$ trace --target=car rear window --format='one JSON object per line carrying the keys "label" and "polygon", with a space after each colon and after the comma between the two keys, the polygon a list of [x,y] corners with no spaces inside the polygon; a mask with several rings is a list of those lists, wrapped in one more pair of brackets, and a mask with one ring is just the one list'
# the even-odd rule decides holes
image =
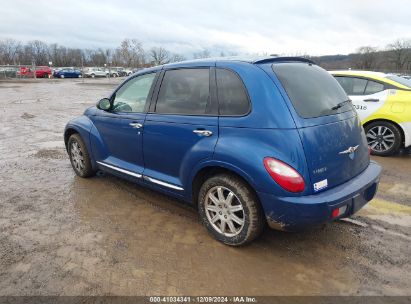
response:
{"label": "car rear window", "polygon": [[306,118],[311,118],[334,114],[354,109],[349,101],[347,103],[348,97],[343,89],[335,79],[326,71],[315,64],[298,62],[284,62],[282,63],[276,63],[272,65],[272,69],[277,76],[285,90],[299,116]]}

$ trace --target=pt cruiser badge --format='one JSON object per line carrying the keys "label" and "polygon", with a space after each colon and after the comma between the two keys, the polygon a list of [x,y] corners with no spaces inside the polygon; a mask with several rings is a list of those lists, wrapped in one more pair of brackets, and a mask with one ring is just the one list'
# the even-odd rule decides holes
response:
{"label": "pt cruiser badge", "polygon": [[354,153],[357,149],[359,146],[360,145],[356,145],[358,146],[350,147],[346,150],[339,152],[339,154],[349,154],[349,157],[352,159],[354,159],[354,155],[355,157]]}

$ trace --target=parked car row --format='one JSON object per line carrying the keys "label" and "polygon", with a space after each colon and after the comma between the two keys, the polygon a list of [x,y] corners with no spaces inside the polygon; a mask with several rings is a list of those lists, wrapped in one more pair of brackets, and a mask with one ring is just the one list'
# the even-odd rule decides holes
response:
{"label": "parked car row", "polygon": [[134,70],[130,69],[126,69],[121,67],[113,67],[109,69],[107,68],[92,67],[90,68],[86,68],[84,71],[84,77],[88,77],[92,78],[99,77],[123,77],[130,76],[133,72],[134,74]]}
{"label": "parked car row", "polygon": [[[36,78],[48,78],[52,77],[59,78],[75,78],[88,77],[92,78],[99,77],[125,77],[130,75],[137,71],[137,69],[124,68],[120,67],[106,68],[95,67],[85,68],[82,72],[79,68],[69,67],[56,68],[52,69],[47,66],[36,66],[35,69],[35,74]],[[17,77],[34,78],[33,68],[31,67],[23,66],[18,68],[16,75]]]}

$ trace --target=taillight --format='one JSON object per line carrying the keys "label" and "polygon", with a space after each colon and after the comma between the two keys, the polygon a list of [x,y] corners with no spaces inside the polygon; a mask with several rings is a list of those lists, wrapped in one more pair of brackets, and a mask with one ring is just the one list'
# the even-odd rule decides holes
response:
{"label": "taillight", "polygon": [[337,208],[333,210],[332,210],[331,214],[331,218],[333,219],[338,217],[342,215],[346,212],[347,209],[347,205],[344,205],[344,206]]}
{"label": "taillight", "polygon": [[264,160],[264,165],[266,169],[270,175],[281,187],[290,192],[302,192],[305,188],[305,184],[304,180],[300,174],[294,169],[285,163],[274,158],[266,157]]}

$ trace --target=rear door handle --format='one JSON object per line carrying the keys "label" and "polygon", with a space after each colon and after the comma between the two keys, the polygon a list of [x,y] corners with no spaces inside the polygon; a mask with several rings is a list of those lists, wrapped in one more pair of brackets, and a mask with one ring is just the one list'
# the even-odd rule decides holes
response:
{"label": "rear door handle", "polygon": [[367,102],[379,102],[379,99],[371,98],[369,99],[365,99],[362,101]]}
{"label": "rear door handle", "polygon": [[199,135],[200,135],[208,137],[212,135],[213,133],[212,131],[206,130],[202,130],[196,129],[198,130],[193,130],[193,132]]}
{"label": "rear door handle", "polygon": [[129,123],[130,126],[136,129],[142,128],[144,126],[140,123],[132,122],[134,123]]}

